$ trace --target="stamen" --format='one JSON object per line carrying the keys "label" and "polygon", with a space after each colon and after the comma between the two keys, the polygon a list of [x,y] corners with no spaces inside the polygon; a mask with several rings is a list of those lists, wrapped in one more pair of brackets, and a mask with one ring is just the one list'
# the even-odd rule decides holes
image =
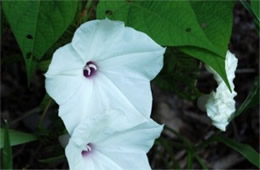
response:
{"label": "stamen", "polygon": [[93,68],[94,70],[98,70],[97,69],[96,65],[92,64],[87,65],[90,67],[88,68]]}
{"label": "stamen", "polygon": [[83,157],[85,157],[89,154],[90,154],[93,148],[92,149],[93,146],[90,142],[89,145],[88,143],[84,149],[83,149],[81,153]]}
{"label": "stamen", "polygon": [[91,73],[91,69],[88,67],[84,68],[87,70],[87,74],[90,75]]}
{"label": "stamen", "polygon": [[87,62],[83,69],[83,75],[87,78],[92,77],[90,76],[94,75],[98,68],[97,68],[96,64],[90,61],[91,62]]}

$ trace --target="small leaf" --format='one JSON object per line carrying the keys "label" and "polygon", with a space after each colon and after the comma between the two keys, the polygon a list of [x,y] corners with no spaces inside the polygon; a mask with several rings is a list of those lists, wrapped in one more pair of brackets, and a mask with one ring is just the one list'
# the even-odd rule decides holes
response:
{"label": "small leaf", "polygon": [[[31,134],[18,131],[9,129],[9,133],[10,145],[12,146],[26,143],[37,140],[37,137],[36,136]],[[5,132],[4,134],[5,130],[5,129],[0,128],[0,148],[3,148],[4,146],[4,137],[3,139]]]}
{"label": "small leaf", "polygon": [[227,146],[238,152],[246,158],[246,159],[259,168],[260,166],[259,164],[260,160],[260,154],[255,151],[252,147],[246,144],[240,143],[238,142],[223,136],[219,135],[217,136],[215,136],[214,139],[216,141],[224,143]]}
{"label": "small leaf", "polygon": [[25,61],[28,80],[28,85],[32,77],[37,61],[41,59],[45,53],[51,46],[63,33],[72,22],[74,18],[76,12],[77,6],[77,1],[39,1],[41,0],[29,1],[14,0],[12,1],[3,1],[2,4],[3,10],[13,32],[22,52]]}
{"label": "small leaf", "polygon": [[13,163],[12,148],[11,148],[9,132],[7,123],[4,122],[4,128],[3,130],[2,128],[0,133],[2,136],[0,137],[1,141],[1,145],[3,148],[2,155],[3,153],[2,158],[2,169],[13,169]]}
{"label": "small leaf", "polygon": [[49,104],[50,106],[55,103],[50,100],[52,100],[50,96],[46,93],[41,102],[39,106],[41,112],[42,111],[45,109],[49,102],[52,102]]}
{"label": "small leaf", "polygon": [[204,161],[203,159],[202,161],[202,157],[201,159],[197,153],[194,153],[194,156],[195,158],[201,166],[203,170],[208,170],[208,168]]}
{"label": "small leaf", "polygon": [[192,151],[188,150],[187,161],[187,169],[192,169],[192,167],[193,155]]}

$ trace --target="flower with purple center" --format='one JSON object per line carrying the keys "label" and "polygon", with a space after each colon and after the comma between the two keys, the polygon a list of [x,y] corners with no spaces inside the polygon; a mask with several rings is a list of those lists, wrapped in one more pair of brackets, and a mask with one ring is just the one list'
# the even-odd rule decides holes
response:
{"label": "flower with purple center", "polygon": [[163,126],[159,125],[150,119],[145,122],[138,125],[131,125],[125,116],[117,110],[111,110],[101,116],[100,115],[96,115],[86,121],[82,121],[75,129],[65,149],[65,153],[69,164],[70,169],[75,170],[87,169],[90,170],[147,170],[151,169],[146,154],[152,146],[155,139],[159,137],[162,130]]}
{"label": "flower with purple center", "polygon": [[129,119],[137,124],[142,122],[150,118],[152,102],[152,98],[150,86],[150,82],[159,72],[163,65],[163,56],[165,49],[153,41],[150,37],[143,33],[128,27],[125,27],[123,22],[107,20],[94,20],[81,25],[75,32],[72,42],[60,48],[55,52],[48,70],[46,74],[46,89],[48,93],[59,105],[59,115],[63,120],[68,131],[71,135],[76,126],[83,120],[87,119],[94,113],[103,113],[105,109],[114,108],[123,110],[127,110],[132,113],[127,115]]}

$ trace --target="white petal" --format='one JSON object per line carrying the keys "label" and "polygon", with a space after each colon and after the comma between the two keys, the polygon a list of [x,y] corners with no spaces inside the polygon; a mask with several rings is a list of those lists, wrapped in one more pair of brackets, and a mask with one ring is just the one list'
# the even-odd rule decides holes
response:
{"label": "white petal", "polygon": [[46,78],[45,85],[47,93],[59,104],[63,103],[64,102],[70,98],[76,91],[82,83],[83,79],[84,79],[83,72],[83,62],[79,56],[77,55],[73,49],[70,44],[67,45],[60,48],[55,52],[48,70],[46,74],[45,73]]}
{"label": "white petal", "polygon": [[213,92],[211,93],[207,102],[206,105],[207,114],[211,119],[214,125],[218,128],[223,131],[225,131],[225,128],[228,124],[229,119],[233,112],[234,114],[235,110],[235,102],[232,95],[230,98],[230,91],[228,90],[222,95],[220,95],[221,92]]}
{"label": "white petal", "polygon": [[163,65],[163,55],[165,51],[165,48],[163,48],[154,42],[150,37],[143,33],[128,27],[125,27],[119,36],[116,37],[113,43],[102,56],[102,59],[100,56],[98,59],[99,64],[102,71],[110,73],[117,73],[126,76],[138,78],[151,80],[158,74],[161,69]]}
{"label": "white petal", "polygon": [[161,132],[163,128],[164,127],[157,124],[157,123],[152,120],[149,121],[141,124],[132,128],[130,128],[126,130],[119,133],[113,133],[115,134],[109,136],[106,140],[96,142],[97,148],[98,149],[104,153],[116,152],[120,152],[124,153],[126,152],[143,153],[147,153],[154,143],[154,140],[159,137]]}
{"label": "white petal", "polygon": [[113,152],[106,153],[108,157],[116,163],[117,163],[118,166],[124,170],[151,170],[151,168],[148,161],[147,156],[145,153],[140,153],[126,152],[128,153],[116,152],[117,151]]}
{"label": "white petal", "polygon": [[213,121],[213,125],[222,131],[226,131],[226,126],[230,123],[227,121],[223,122],[219,122]]}
{"label": "white petal", "polygon": [[[129,120],[132,120],[132,122],[136,122],[136,124],[143,122],[145,120],[150,117],[150,112],[152,99],[150,95],[151,95],[150,88],[149,84],[144,82],[142,83],[141,81],[137,82],[137,86],[134,86],[130,87],[131,83],[130,80],[125,82],[125,85],[120,79],[113,81],[108,77],[100,72],[98,79],[99,80],[95,82],[95,89],[96,93],[100,98],[102,101],[101,105],[105,106],[105,110],[110,110],[111,108],[116,109],[122,110]],[[141,101],[141,102],[137,108],[137,104],[134,100],[136,95],[138,94],[131,94],[126,92],[127,88],[131,88],[127,90],[129,91],[134,92],[141,92],[136,88],[140,88],[144,87],[147,89],[144,89],[142,94],[146,96],[147,97],[146,101]],[[140,112],[140,110],[144,111],[146,112]],[[128,112],[130,113],[125,113]]]}
{"label": "white petal", "polygon": [[115,162],[109,157],[103,154],[98,151],[95,151],[94,155],[93,156],[93,160],[95,167],[96,170],[125,170],[121,168],[117,163],[118,162]]}
{"label": "white petal", "polygon": [[78,54],[75,51],[71,45],[72,44],[68,44],[64,46],[57,49],[53,55],[52,60],[49,66],[48,70],[45,75],[48,79],[49,76],[52,77],[56,75],[61,75],[76,76],[80,73],[81,74],[84,72],[82,71],[85,64]]}
{"label": "white petal", "polygon": [[144,33],[140,32],[128,27],[124,27],[124,23],[119,21],[113,21],[106,19],[104,20],[97,20],[91,21],[81,25],[76,31],[72,41],[73,46],[83,59],[85,62],[90,61],[97,62],[100,67],[103,71],[118,72],[120,71],[122,75],[127,75],[135,77],[148,79],[151,80],[158,74],[161,69],[163,65],[163,54],[166,50],[154,42],[151,38]]}
{"label": "white petal", "polygon": [[[68,100],[64,103],[59,106],[59,115],[63,121],[68,132],[69,132],[70,135],[74,129],[79,123],[79,122],[87,116],[91,115],[93,111],[90,109],[94,109],[95,105],[96,100],[91,98],[91,96],[96,93],[94,92],[93,91],[93,81],[89,80],[85,78],[85,79],[81,86],[78,88],[76,93]],[[93,107],[89,107],[89,105],[91,106]]]}
{"label": "white petal", "polygon": [[119,92],[127,99],[129,103],[139,111],[137,112],[143,113],[144,117],[150,118],[152,106],[152,93],[151,91],[150,82],[146,80],[138,79],[130,77],[126,76],[128,75],[123,76],[119,74],[116,74],[112,73],[110,74],[105,74],[105,75],[111,82],[117,90]]}
{"label": "white petal", "polygon": [[56,103],[60,105],[65,102],[72,96],[76,93],[79,87],[84,83],[83,81],[84,77],[74,76],[68,76],[58,75],[60,76],[51,77],[47,77],[45,81],[45,87],[47,92],[56,102]]}
{"label": "white petal", "polygon": [[94,78],[90,82],[93,83],[88,85],[84,82],[82,86],[78,91],[78,92],[65,103],[61,105],[60,104],[59,115],[62,119],[69,133],[71,134],[76,126],[82,121],[90,119],[93,115],[98,114],[104,114],[108,110],[115,109],[122,110],[122,114],[125,115],[131,124],[135,125],[143,122],[147,120],[147,115],[151,113],[139,113],[136,109],[124,94],[105,76],[101,73],[97,73]]}
{"label": "white petal", "polygon": [[[118,110],[111,110],[103,114],[99,114],[91,116],[90,118],[83,121],[76,127],[73,133],[69,143],[66,149],[66,156],[71,147],[72,152],[76,158],[78,158],[73,151],[78,149],[77,153],[85,147],[87,143],[92,143],[93,147],[91,152],[86,158],[93,160],[95,170],[96,169],[103,170],[109,169],[113,170],[115,169],[122,170],[126,169],[128,163],[129,170],[136,167],[139,168],[150,169],[146,156],[146,154],[152,146],[154,142],[155,138],[159,137],[162,130],[162,126],[158,125],[154,121],[150,120],[137,126],[133,126],[132,122],[131,122]],[[74,159],[73,154],[70,158],[67,155],[68,159],[70,159],[74,166],[78,165],[87,166]],[[129,165],[130,161],[135,165]]]}
{"label": "white petal", "polygon": [[[233,54],[228,50],[226,55],[225,64],[225,69],[227,76],[229,82],[232,90],[233,92],[234,88],[233,80],[235,77],[235,72],[237,67],[238,61],[234,54]],[[222,79],[217,72],[213,71],[215,70],[210,67],[211,66],[206,65],[206,69],[211,73],[213,74],[215,79],[218,83],[220,85],[223,81]]]}
{"label": "white petal", "polygon": [[73,38],[72,43],[73,46],[80,55],[85,62],[90,61],[93,59],[93,61],[96,61],[99,56],[103,55],[106,49],[109,48],[109,45],[114,43],[114,39],[119,35],[122,30],[124,25],[123,22],[115,21],[111,21],[107,19],[103,20],[95,20],[87,22],[81,25],[76,31]]}
{"label": "white petal", "polygon": [[227,51],[227,53],[225,61],[225,68],[227,75],[228,80],[231,87],[232,92],[230,92],[224,81],[222,79],[211,67],[207,66],[205,67],[207,68],[209,72],[213,73],[214,77],[218,84],[218,86],[215,93],[214,90],[209,96],[209,98],[206,104],[207,115],[211,118],[213,125],[220,129],[220,130],[225,131],[227,124],[228,126],[229,120],[230,118],[235,111],[235,102],[234,98],[237,94],[234,90],[234,85],[233,80],[235,77],[235,72],[237,65],[238,60],[236,58],[230,51]]}
{"label": "white petal", "polygon": [[92,155],[87,155],[90,157],[84,158],[83,159],[82,153],[81,155],[82,149],[76,145],[75,145],[71,140],[65,149],[65,153],[69,164],[70,169],[73,170],[87,170],[85,169],[92,170],[96,170],[92,157]]}

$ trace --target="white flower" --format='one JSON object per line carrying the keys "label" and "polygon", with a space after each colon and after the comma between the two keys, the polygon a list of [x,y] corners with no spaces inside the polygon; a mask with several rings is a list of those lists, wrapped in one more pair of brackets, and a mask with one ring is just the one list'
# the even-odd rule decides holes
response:
{"label": "white flower", "polygon": [[218,88],[217,86],[216,92],[211,92],[206,103],[206,107],[207,115],[211,118],[213,125],[220,129],[220,130],[225,131],[227,126],[229,122],[229,119],[236,109],[235,108],[235,102],[234,97],[238,94],[234,91],[234,87],[233,80],[235,77],[235,72],[237,65],[238,60],[236,58],[232,53],[228,51],[226,57],[225,63],[225,67],[228,79],[229,82],[232,90],[232,92],[230,92],[228,88],[220,76],[208,66],[207,69],[214,74],[214,77],[218,83]]}
{"label": "white flower", "polygon": [[94,116],[87,121],[82,121],[75,129],[65,150],[66,157],[67,157],[70,169],[75,170],[86,170],[84,169],[93,170],[147,170],[151,169],[146,154],[152,146],[155,139],[159,137],[162,130],[163,126],[159,125],[150,119],[144,123],[133,127],[127,118],[118,110],[110,110],[109,113],[106,113],[101,116]]}
{"label": "white flower", "polygon": [[[116,108],[133,112],[131,116],[134,122],[139,123],[150,117],[152,101],[150,85],[150,80],[154,78],[159,72],[163,65],[163,56],[165,49],[158,45],[149,37],[145,34],[128,27],[125,27],[123,22],[115,21],[106,20],[96,20],[85,23],[78,28],[75,33],[71,43],[59,48],[54,54],[52,61],[46,74],[46,89],[48,93],[60,106],[59,111],[59,115],[63,120],[68,131],[71,134],[76,125],[82,120],[91,116],[92,113],[100,113],[109,108]],[[133,113],[142,113],[138,115]]]}
{"label": "white flower", "polygon": [[[225,62],[225,69],[227,76],[227,78],[231,87],[232,91],[234,90],[234,86],[233,81],[235,77],[235,73],[237,66],[238,61],[234,54],[233,54],[229,51],[227,51]],[[214,75],[214,77],[218,84],[218,85],[222,84],[224,85],[226,84],[223,84],[223,80],[220,75],[211,68],[210,66],[206,65],[206,69]]]}

